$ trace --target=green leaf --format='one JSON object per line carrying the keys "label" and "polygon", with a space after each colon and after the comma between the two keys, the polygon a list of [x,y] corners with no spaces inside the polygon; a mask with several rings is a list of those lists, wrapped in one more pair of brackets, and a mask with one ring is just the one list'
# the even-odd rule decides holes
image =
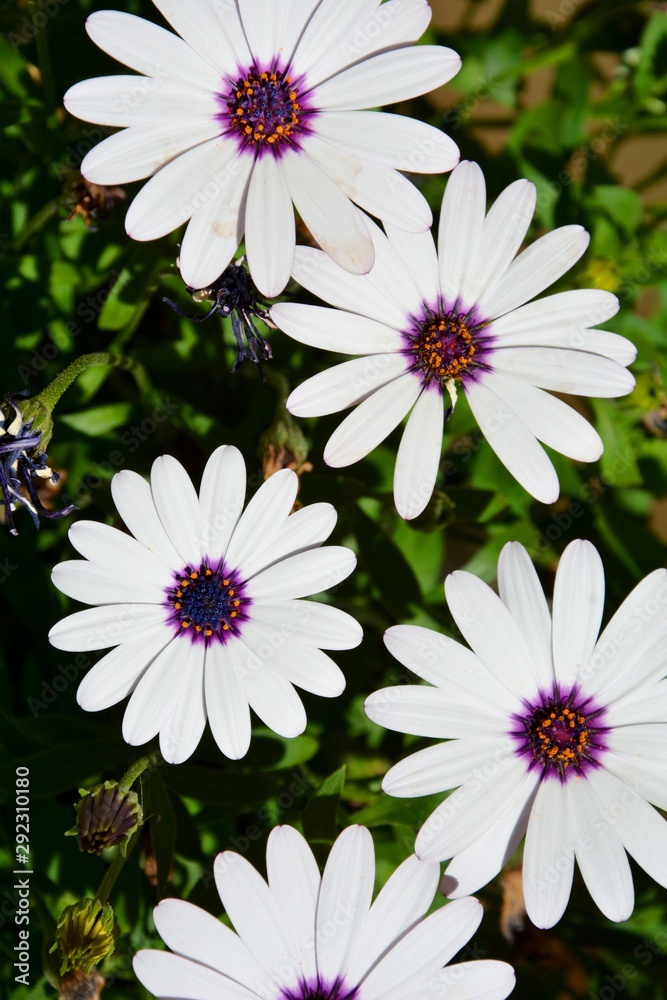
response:
{"label": "green leaf", "polygon": [[148,822],[157,872],[157,891],[158,899],[162,898],[172,870],[176,843],[176,820],[170,797],[160,772],[155,768],[144,781],[144,814]]}
{"label": "green leaf", "polygon": [[412,827],[420,827],[434,810],[443,800],[443,796],[432,795],[413,799],[401,799],[384,796],[375,804],[364,809],[355,815],[355,822],[368,826],[389,825],[406,825]]}
{"label": "green leaf", "polygon": [[249,775],[242,773],[231,773],[211,768],[182,765],[178,767],[170,767],[165,771],[164,780],[167,786],[177,794],[195,799],[203,803],[224,808],[250,808],[263,802],[274,794],[278,786],[277,779],[269,775]]}
{"label": "green leaf", "polygon": [[304,833],[309,840],[319,842],[332,843],[336,838],[338,830],[337,817],[338,806],[345,782],[346,768],[342,766],[326,778],[309,801],[302,815]]}
{"label": "green leaf", "polygon": [[66,414],[58,417],[58,421],[82,433],[92,437],[100,437],[120,427],[126,427],[130,420],[133,410],[133,404],[126,401],[92,408],[76,413]]}
{"label": "green leaf", "polygon": [[640,224],[643,216],[643,207],[639,194],[635,191],[615,185],[597,185],[594,189],[594,201],[612,220],[619,228],[629,235],[633,234]]}

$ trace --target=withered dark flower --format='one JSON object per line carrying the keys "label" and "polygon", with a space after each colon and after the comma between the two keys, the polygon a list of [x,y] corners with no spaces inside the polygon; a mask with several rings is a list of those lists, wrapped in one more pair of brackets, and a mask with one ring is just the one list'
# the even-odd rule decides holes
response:
{"label": "withered dark flower", "polygon": [[208,312],[202,315],[189,312],[167,297],[162,299],[178,314],[196,322],[202,322],[217,313],[223,318],[231,317],[232,327],[237,344],[237,357],[232,370],[236,372],[241,363],[247,359],[257,364],[260,374],[265,382],[260,362],[272,359],[270,344],[262,337],[252,317],[258,318],[270,328],[275,330],[275,324],[270,320],[269,311],[270,303],[258,293],[246,264],[246,258],[242,256],[231,263],[211,286],[201,289],[186,286],[196,303],[214,301]]}
{"label": "withered dark flower", "polygon": [[37,486],[40,480],[56,484],[60,477],[48,465],[48,457],[44,449],[45,434],[42,429],[36,427],[33,419],[25,416],[17,402],[17,396],[6,395],[4,404],[0,406],[0,501],[4,508],[5,520],[11,535],[18,535],[13,516],[17,504],[22,504],[28,511],[36,527],[39,528],[39,518],[55,519],[68,515],[77,508],[72,504],[60,510],[51,510],[45,507],[39,495]]}

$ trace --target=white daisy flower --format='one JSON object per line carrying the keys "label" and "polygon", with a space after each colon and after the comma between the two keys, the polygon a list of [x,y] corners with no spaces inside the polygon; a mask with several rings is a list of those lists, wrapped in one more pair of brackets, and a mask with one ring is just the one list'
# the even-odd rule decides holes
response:
{"label": "white daisy flower", "polygon": [[535,204],[535,185],[521,179],[504,190],[486,216],[485,178],[476,163],[464,162],[450,175],[442,205],[437,253],[430,233],[414,234],[386,225],[387,236],[368,220],[377,253],[374,268],[367,276],[351,276],[315,249],[297,247],[293,274],[297,281],[336,309],[292,303],[277,304],[270,313],[275,323],[295,340],[330,351],[364,355],[310,378],[290,395],[287,406],[297,416],[319,416],[357,406],[330,438],[323,457],[333,467],[347,466],[368,455],[411,411],[397,455],[393,493],[399,514],[409,519],[421,513],[430,499],[438,473],[445,417],[453,411],[458,388],[464,391],[481,430],[504,465],[532,495],[543,502],[554,502],[560,492],[556,471],[538,441],[576,460],[593,461],[603,452],[602,441],[584,417],[544,390],[613,398],[631,391],[635,381],[625,368],[637,355],[632,343],[614,334],[589,328],[615,315],[619,305],[615,295],[593,289],[570,291],[528,302],[558,279],[582,256],[590,237],[580,226],[567,226],[543,236],[514,259],[530,224]]}
{"label": "white daisy flower", "polygon": [[389,770],[382,786],[390,795],[412,797],[457,788],[432,814],[418,834],[415,852],[425,861],[453,858],[446,871],[442,889],[451,898],[472,893],[495,877],[526,835],[523,859],[523,887],[528,916],[538,927],[551,927],[561,918],[570,896],[575,859],[594,902],[610,920],[623,921],[631,915],[635,899],[628,854],[659,884],[667,887],[667,823],[652,806],[667,807],[667,569],[650,573],[629,595],[598,638],[604,603],[604,572],[594,545],[577,539],[564,550],[556,576],[552,617],[534,568],[523,546],[512,541],[499,556],[499,595],[472,574],[458,571],[446,578],[445,590],[450,612],[471,649],[423,627],[391,627],[384,637],[388,649],[403,665],[434,686],[399,686],[376,692],[365,703],[369,718],[394,731],[448,740],[413,754]]}
{"label": "white daisy flower", "polygon": [[93,13],[85,25],[97,46],[143,76],[121,75],[90,79],[71,88],[63,100],[69,112],[83,120],[125,129],[102,142],[86,156],[80,169],[89,182],[117,185],[153,176],[132,202],[126,221],[127,234],[139,241],[160,238],[190,220],[180,251],[180,270],[187,285],[199,289],[211,285],[226,268],[245,233],[247,259],[256,285],[269,298],[281,292],[290,277],[296,244],[293,204],[318,244],[345,269],[360,275],[373,265],[373,244],[359,206],[380,219],[415,233],[428,229],[433,215],[421,193],[398,170],[431,174],[452,169],[460,157],[455,143],[435,128],[407,117],[363,110],[415,97],[444,84],[459,71],[460,56],[441,46],[412,46],[428,26],[432,12],[426,0],[225,0],[153,0],[178,35],[135,16],[114,10]]}
{"label": "white daisy flower", "polygon": [[213,453],[204,470],[199,497],[183,466],[171,456],[160,456],[153,465],[150,485],[133,471],[120,471],[110,485],[118,512],[134,537],[105,524],[81,520],[70,528],[69,539],[84,559],[61,563],[53,570],[53,583],[72,599],[96,606],[64,618],[48,634],[53,646],[70,651],[114,648],[88,672],[77,691],[77,701],[87,712],[104,710],[131,695],[123,720],[123,737],[132,745],[144,744],[159,732],[162,755],[173,764],[190,758],[201,738],[207,717],[219,748],[228,758],[242,758],[250,743],[250,708],[275,732],[288,738],[300,734],[306,726],[305,709],[293,685],[323,697],[337,697],[346,684],[341,670],[321,649],[347,649],[360,644],[362,629],[351,616],[332,606],[300,599],[337,585],[351,573],[357,560],[352,550],[338,546],[320,547],[335,527],[337,513],[329,503],[316,503],[291,514],[299,483],[294,471],[280,470],[263,483],[243,511],[247,475],[242,457],[235,447],[221,446]]}
{"label": "white daisy flower", "polygon": [[218,855],[214,868],[217,890],[236,933],[202,909],[182,900],[165,899],[154,910],[155,927],[172,952],[143,950],[134,957],[134,970],[141,983],[157,997],[193,1000],[358,1000],[503,1000],[513,990],[515,979],[512,967],[500,961],[478,960],[442,968],[464,947],[481,922],[482,906],[473,898],[452,902],[424,918],[438,887],[439,866],[410,857],[392,875],[371,906],[375,873],[373,840],[366,827],[349,826],[333,844],[322,877],[310,846],[293,827],[283,826],[272,830],[267,843],[267,883],[247,860],[232,851]]}

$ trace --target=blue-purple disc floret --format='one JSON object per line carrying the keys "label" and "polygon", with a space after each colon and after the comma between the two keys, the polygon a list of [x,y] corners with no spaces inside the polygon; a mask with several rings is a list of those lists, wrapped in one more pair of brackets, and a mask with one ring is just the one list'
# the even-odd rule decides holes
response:
{"label": "blue-purple disc floret", "polygon": [[225,135],[235,137],[242,151],[258,156],[270,154],[279,159],[287,150],[301,148],[302,139],[312,132],[312,119],[318,113],[309,100],[305,75],[294,75],[289,67],[282,67],[276,63],[265,67],[254,64],[244,70],[240,68],[236,79],[226,81],[225,90],[218,95],[222,110],[218,117]]}
{"label": "blue-purple disc floret", "polygon": [[283,1000],[355,1000],[358,993],[358,986],[351,988],[347,986],[342,978],[338,978],[332,982],[328,982],[318,976],[314,979],[300,982],[300,988],[293,990],[282,989],[280,995]]}
{"label": "blue-purple disc floret", "polygon": [[598,767],[608,746],[606,737],[610,728],[605,722],[606,709],[584,694],[577,685],[568,690],[560,689],[555,685],[553,691],[540,693],[533,702],[524,701],[525,713],[512,716],[515,726],[510,733],[515,742],[518,754],[526,761],[529,770],[541,769],[544,778],[558,778],[562,783],[574,776],[581,776],[590,768]]}
{"label": "blue-purple disc floret", "polygon": [[226,567],[223,562],[210,562],[205,560],[197,567],[185,567],[180,574],[174,574],[174,584],[167,590],[165,605],[169,611],[168,620],[172,622],[178,635],[187,635],[194,642],[202,642],[207,645],[216,641],[226,642],[233,636],[240,636],[243,622],[248,620],[248,612],[251,602],[246,593],[246,585],[237,572]]}
{"label": "blue-purple disc floret", "polygon": [[488,370],[492,344],[494,339],[491,333],[489,320],[482,316],[476,306],[467,308],[458,300],[451,302],[441,299],[433,305],[424,303],[422,313],[412,317],[409,329],[402,332],[405,345],[403,352],[411,361],[411,369],[422,381],[425,389],[432,388],[441,389],[451,382],[477,379],[483,371]]}

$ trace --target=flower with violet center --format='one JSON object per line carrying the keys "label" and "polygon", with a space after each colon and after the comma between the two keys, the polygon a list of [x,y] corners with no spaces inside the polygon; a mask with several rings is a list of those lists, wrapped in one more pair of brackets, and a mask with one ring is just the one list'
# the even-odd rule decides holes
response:
{"label": "flower with violet center", "polygon": [[208,0],[153,0],[176,34],[126,12],[94,12],[85,23],[90,37],[105,52],[141,74],[94,78],[72,86],[63,99],[68,111],[83,120],[123,128],[90,151],[81,165],[83,176],[97,184],[123,184],[152,177],[131,203],[126,220],[127,234],[140,242],[162,237],[189,221],[180,252],[181,273],[188,287],[208,288],[226,268],[244,235],[252,278],[262,294],[273,298],[289,281],[296,246],[293,204],[316,241],[343,268],[360,275],[373,266],[373,243],[361,208],[384,221],[416,233],[429,228],[433,217],[420,191],[398,171],[436,173],[452,169],[460,157],[455,143],[436,128],[404,116],[363,110],[415,97],[446,83],[459,71],[460,56],[441,46],[412,46],[428,26],[432,12],[426,0],[301,0],[230,0],[224,4]]}
{"label": "flower with violet center", "polygon": [[545,390],[612,398],[632,391],[635,381],[625,367],[636,357],[633,345],[619,335],[589,328],[616,314],[619,300],[608,292],[589,289],[569,291],[528,302],[559,278],[581,257],[590,237],[580,226],[565,226],[542,237],[515,258],[531,220],[535,204],[535,185],[521,179],[504,190],[486,215],[485,179],[478,165],[465,161],[451,173],[442,204],[437,252],[430,233],[410,234],[386,225],[387,235],[368,220],[376,250],[375,266],[365,277],[348,274],[315,248],[297,247],[293,275],[297,281],[336,309],[293,303],[277,303],[270,312],[276,325],[297,341],[335,352],[365,355],[313,376],[291,393],[286,406],[296,416],[320,416],[356,406],[330,438],[323,457],[330,466],[343,467],[358,461],[380,444],[409,413],[396,461],[393,496],[399,513],[409,520],[422,512],[430,499],[438,474],[445,417],[452,413],[458,392],[462,389],[484,435],[504,465],[532,495],[543,502],[554,502],[560,491],[556,471],[538,441],[578,461],[593,461],[603,452],[602,441],[584,417]]}
{"label": "flower with violet center", "polygon": [[180,763],[192,755],[201,739],[207,717],[218,746],[228,758],[244,757],[250,742],[250,708],[275,732],[288,738],[302,733],[307,722],[304,707],[293,685],[327,698],[341,694],[346,682],[340,669],[322,649],[348,649],[361,642],[361,628],[351,616],[332,606],[300,599],[337,585],[353,571],[357,559],[352,551],[340,546],[321,547],[334,528],[337,516],[331,504],[315,503],[292,514],[299,478],[290,470],[279,471],[264,482],[243,510],[247,473],[239,450],[223,445],[212,454],[204,470],[199,497],[183,466],[171,456],[160,456],[153,465],[150,484],[131,470],[118,472],[111,485],[114,502],[131,535],[104,524],[81,520],[70,528],[69,539],[84,559],[60,563],[53,571],[53,583],[70,598],[96,606],[76,613],[55,624],[48,637],[56,648],[71,651],[103,649],[114,646],[84,677],[76,696],[83,709],[97,712],[131,696],[123,719],[123,736],[130,745],[142,744],[160,734],[160,748],[167,762]]}
{"label": "flower with violet center", "polygon": [[667,887],[667,822],[652,805],[667,809],[667,569],[655,570],[635,587],[598,637],[604,602],[604,574],[600,557],[591,542],[576,540],[565,549],[556,574],[552,615],[527,551],[516,541],[504,546],[498,565],[499,596],[474,575],[457,570],[446,579],[445,590],[450,612],[471,649],[424,627],[395,626],[384,635],[387,648],[402,664],[433,686],[403,686],[377,691],[366,701],[366,713],[377,723],[394,731],[447,740],[411,755],[388,771],[382,786],[391,796],[412,797],[456,789],[431,815],[418,834],[415,853],[425,861],[451,859],[441,887],[450,898],[473,893],[496,876],[524,837],[523,889],[528,916],[540,928],[552,927],[562,916],[571,892],[575,859],[594,902],[610,920],[623,921],[631,915],[635,898],[627,853],[659,884]]}
{"label": "flower with violet center", "polygon": [[293,827],[281,826],[272,831],[267,842],[267,883],[246,859],[232,851],[217,856],[213,870],[220,898],[236,933],[201,908],[177,899],[162,900],[154,911],[156,929],[172,952],[140,950],[132,961],[136,975],[147,989],[160,998],[183,997],[200,1000],[223,997],[233,1000],[387,1000],[439,1000],[442,996],[502,1000],[514,989],[514,971],[507,963],[490,960],[473,961],[442,968],[465,946],[480,924],[483,907],[473,898],[454,901],[425,917],[438,887],[439,865],[420,862],[414,855],[399,866],[371,905],[375,873],[374,843],[367,828],[352,825],[341,834],[332,847],[322,877],[313,853],[304,838]]}

